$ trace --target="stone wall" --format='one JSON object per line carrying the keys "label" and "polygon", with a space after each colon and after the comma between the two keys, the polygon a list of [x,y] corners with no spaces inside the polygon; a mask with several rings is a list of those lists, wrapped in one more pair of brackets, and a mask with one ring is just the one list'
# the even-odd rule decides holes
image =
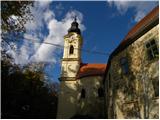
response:
{"label": "stone wall", "polygon": [[[108,118],[144,118],[145,115],[148,118],[158,118],[159,114],[159,107],[158,109],[159,103],[159,97],[155,97],[155,93],[154,89],[153,82],[159,79],[159,61],[158,57],[152,60],[149,60],[147,54],[147,50],[146,45],[150,40],[155,39],[158,49],[159,47],[159,32],[158,34],[159,29],[159,25],[157,25],[130,45],[125,49],[112,58],[110,67],[105,81],[106,95],[107,104],[106,105],[107,109],[106,113],[108,116]],[[122,58],[126,58],[128,63],[128,74],[124,73],[120,61]]]}

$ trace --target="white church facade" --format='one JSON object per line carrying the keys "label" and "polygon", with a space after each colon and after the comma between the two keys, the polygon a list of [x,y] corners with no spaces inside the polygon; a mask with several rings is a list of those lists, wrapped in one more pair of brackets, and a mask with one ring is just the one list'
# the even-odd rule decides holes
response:
{"label": "white church facade", "polygon": [[71,27],[68,31],[68,34],[64,36],[64,51],[62,61],[60,83],[60,91],[58,99],[58,111],[57,118],[74,118],[78,117],[99,118],[103,118],[104,116],[104,104],[104,96],[102,83],[103,75],[105,71],[106,67],[106,64],[94,64],[82,63],[81,56],[81,50],[83,42],[83,38],[82,38],[80,29],[78,28],[78,24],[76,20],[76,18],[73,23],[72,21]]}

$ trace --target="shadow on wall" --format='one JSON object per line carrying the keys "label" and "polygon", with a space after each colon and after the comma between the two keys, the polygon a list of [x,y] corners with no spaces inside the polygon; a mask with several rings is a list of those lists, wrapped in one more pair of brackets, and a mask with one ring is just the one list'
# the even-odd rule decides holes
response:
{"label": "shadow on wall", "polygon": [[[90,76],[82,78],[77,82],[79,83],[78,86],[78,92],[79,94],[77,104],[77,111],[78,115],[87,116],[89,116],[93,118],[104,118],[104,94],[103,92],[100,96],[99,93],[99,88],[103,88],[102,83],[102,77],[100,76],[91,76],[89,77]],[[85,95],[82,99],[81,94],[83,88],[85,91]]]}
{"label": "shadow on wall", "polygon": [[[137,84],[136,77],[134,73],[134,69],[131,68],[132,63],[133,63],[131,55],[133,55],[127,52],[129,51],[124,51],[122,56],[120,53],[118,57],[121,61],[122,58],[125,58],[127,61],[127,63],[124,63],[129,67],[124,69],[127,69],[127,72],[123,71],[123,67],[119,61],[116,62],[118,62],[117,66],[113,66],[116,67],[112,69],[119,69],[119,72],[116,72],[113,77],[112,87],[113,91],[112,100],[114,100],[114,101],[110,103],[114,104],[110,106],[115,108],[110,108],[112,109],[116,112],[114,113],[116,114],[112,113],[112,116],[113,114],[115,118],[126,118],[124,119],[133,118],[140,118],[140,111],[139,106],[137,101],[139,96],[139,92],[137,90]],[[115,76],[119,76],[118,79],[116,79],[117,77]]]}
{"label": "shadow on wall", "polygon": [[[79,79],[75,81],[71,81],[63,82],[61,80],[61,87],[60,94],[58,94],[62,97],[59,97],[59,104],[61,108],[60,108],[61,110],[59,112],[58,118],[67,118],[69,115],[70,117],[71,118],[80,118],[78,119],[85,118],[91,119],[94,118],[104,118],[104,95],[100,97],[99,98],[98,91],[98,90],[101,86],[103,89],[102,84],[102,76],[93,76],[91,77],[86,77]],[[83,98],[81,97],[81,93],[82,89],[85,89],[85,97]]]}
{"label": "shadow on wall", "polygon": [[77,88],[76,82],[72,81],[66,81],[68,82],[62,81],[61,82],[60,91],[58,99],[59,99],[58,102],[58,111],[57,118],[60,119],[66,119],[71,117],[75,114],[76,110],[75,112],[76,108],[75,110],[76,106],[76,91],[77,93],[76,86]]}
{"label": "shadow on wall", "polygon": [[[131,118],[143,118],[144,113],[146,117],[157,118],[155,117],[151,117],[151,112],[152,112],[151,108],[153,105],[153,97],[154,97],[152,81],[154,79],[153,75],[154,73],[148,70],[151,69],[156,69],[150,64],[155,64],[153,63],[148,63],[146,56],[144,52],[145,51],[145,47],[140,44],[140,46],[136,46],[134,45],[124,51],[122,57],[119,53],[120,56],[116,56],[120,58],[123,57],[126,51],[126,56],[125,56],[128,60],[129,70],[128,74],[124,74],[123,71],[119,72],[116,72],[113,77],[112,87],[113,93],[112,98],[110,98],[110,100],[114,100],[110,106],[108,107],[112,109],[117,113],[113,115],[119,118],[126,118],[124,119]],[[113,70],[114,69],[118,70],[118,68],[121,69],[121,66],[114,66]],[[157,111],[153,113],[157,115]],[[121,76],[116,79],[117,77],[115,76]],[[114,117],[112,116],[111,116],[112,119]],[[111,112],[113,111],[108,110]]]}
{"label": "shadow on wall", "polygon": [[[136,95],[138,98],[138,104],[140,112],[139,113],[139,118],[143,118],[144,115],[144,118],[155,118],[157,119],[159,115],[158,114],[158,107],[152,107],[156,104],[158,106],[160,105],[155,102],[155,93],[156,89],[154,89],[154,85],[153,82],[155,79],[159,81],[158,79],[157,79],[159,75],[157,71],[159,71],[157,65],[158,67],[158,59],[150,60],[149,61],[148,56],[146,48],[146,42],[145,41],[141,42],[138,42],[129,48],[132,50],[128,50],[128,53],[132,63],[131,70],[133,71],[133,75],[135,76],[134,80],[136,83],[137,84]],[[145,39],[149,38],[148,37],[147,35]],[[159,88],[159,85],[158,83],[158,87]],[[144,111],[142,110],[143,108],[144,110]],[[158,89],[158,91],[160,90]]]}

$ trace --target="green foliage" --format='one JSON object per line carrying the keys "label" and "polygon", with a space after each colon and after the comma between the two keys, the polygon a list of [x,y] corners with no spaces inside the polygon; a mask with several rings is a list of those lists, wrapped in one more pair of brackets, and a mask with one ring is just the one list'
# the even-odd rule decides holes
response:
{"label": "green foliage", "polygon": [[[2,96],[1,107],[2,112],[1,115],[2,118],[56,118],[57,106],[57,94],[56,90],[49,90],[47,86],[45,86],[44,77],[44,73],[42,69],[40,69],[37,71],[27,68],[27,67],[24,69],[17,65],[15,65],[13,60],[10,56],[6,54],[7,49],[6,44],[10,46],[12,49],[10,42],[16,42],[17,40],[15,36],[20,35],[18,34],[22,35],[25,31],[25,26],[24,28],[25,23],[29,20],[32,20],[32,16],[30,10],[30,9],[33,5],[33,1],[1,1],[1,13],[2,43],[2,47],[1,54],[2,52],[1,71],[1,91]],[[48,92],[51,91],[53,92]]]}
{"label": "green foliage", "polygon": [[[33,2],[31,1],[1,1],[1,16],[2,24],[1,29],[2,27],[2,32],[5,31],[23,31],[25,30],[24,25],[25,24],[27,20],[31,20],[32,16],[31,17],[30,7],[33,6]],[[17,21],[18,22],[14,23],[14,18],[13,20],[12,16],[16,16],[17,17]]]}
{"label": "green foliage", "polygon": [[18,41],[17,37],[19,36],[23,36],[24,33],[26,29],[25,28],[25,23],[28,21],[33,19],[33,17],[31,13],[31,7],[33,7],[33,1],[1,1],[1,21],[2,35],[1,33],[2,41],[2,49],[8,49],[9,46],[11,49],[15,49],[12,43]]}
{"label": "green foliage", "polygon": [[27,69],[23,70],[18,66],[11,63],[10,59],[3,59],[1,63],[2,63],[1,67],[1,74],[2,80],[1,78],[2,88],[2,118],[54,118],[56,117],[57,107],[57,95],[56,90],[52,90],[52,92],[48,92],[48,88],[44,85],[44,74],[42,70],[36,71],[30,70],[32,69]]}

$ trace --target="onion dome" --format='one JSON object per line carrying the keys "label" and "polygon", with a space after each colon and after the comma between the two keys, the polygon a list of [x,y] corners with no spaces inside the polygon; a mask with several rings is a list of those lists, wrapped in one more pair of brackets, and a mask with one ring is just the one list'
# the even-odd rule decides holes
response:
{"label": "onion dome", "polygon": [[81,33],[80,29],[78,27],[79,24],[77,22],[76,16],[74,20],[71,24],[71,27],[68,31],[68,33],[73,32],[75,32],[80,35]]}

